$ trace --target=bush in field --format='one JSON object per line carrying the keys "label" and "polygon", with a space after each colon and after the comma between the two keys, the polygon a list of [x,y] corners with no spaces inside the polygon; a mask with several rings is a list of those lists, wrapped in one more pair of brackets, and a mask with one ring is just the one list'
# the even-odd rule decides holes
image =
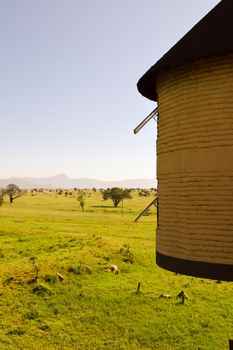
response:
{"label": "bush in field", "polygon": [[104,200],[111,199],[114,205],[114,207],[117,207],[120,202],[124,199],[130,199],[132,198],[130,194],[130,190],[126,189],[119,188],[117,187],[113,187],[113,188],[105,190],[102,192],[103,198]]}

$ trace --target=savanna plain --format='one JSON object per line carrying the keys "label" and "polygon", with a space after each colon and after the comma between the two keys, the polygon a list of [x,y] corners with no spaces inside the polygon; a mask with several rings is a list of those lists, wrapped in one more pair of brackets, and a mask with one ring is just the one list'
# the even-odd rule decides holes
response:
{"label": "savanna plain", "polygon": [[[111,200],[103,201],[101,191],[88,190],[86,194],[84,212],[80,207],[76,193],[60,194],[44,190],[43,192],[28,192],[10,204],[6,199],[0,210],[0,349],[45,350],[85,349],[134,350],[139,349],[178,350],[228,350],[228,339],[233,337],[233,296],[232,283],[201,279],[178,275],[164,270],[155,265],[155,255],[156,208],[152,206],[148,213],[135,224],[134,219],[155,196],[152,192],[149,197],[139,196],[137,189],[132,192],[132,199],[124,200],[123,214],[121,204],[116,209],[112,204]],[[177,296],[183,289],[190,299],[182,303]],[[119,273],[109,272],[111,265],[116,265]]]}

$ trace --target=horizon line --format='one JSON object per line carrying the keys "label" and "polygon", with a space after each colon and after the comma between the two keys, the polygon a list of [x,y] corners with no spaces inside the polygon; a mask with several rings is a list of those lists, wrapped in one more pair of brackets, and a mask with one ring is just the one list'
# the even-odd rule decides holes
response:
{"label": "horizon line", "polygon": [[1,180],[5,180],[14,178],[18,178],[22,179],[23,178],[40,179],[44,179],[49,178],[62,176],[67,177],[67,178],[76,180],[79,179],[95,180],[100,181],[111,182],[122,181],[126,181],[131,180],[129,181],[138,180],[156,180],[155,178],[151,177],[134,177],[136,178],[130,177],[132,178],[115,179],[109,180],[111,179],[104,179],[92,177],[84,177],[86,176],[78,177],[73,177],[69,176],[64,173],[59,173],[55,175],[43,176],[30,176],[26,175],[24,176],[20,176],[14,175],[6,177],[0,177]]}

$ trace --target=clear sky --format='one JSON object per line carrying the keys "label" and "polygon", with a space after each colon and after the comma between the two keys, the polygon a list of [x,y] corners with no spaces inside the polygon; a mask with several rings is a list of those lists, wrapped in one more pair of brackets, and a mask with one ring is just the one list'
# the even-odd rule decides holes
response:
{"label": "clear sky", "polygon": [[219,0],[56,0],[0,0],[0,121],[1,125],[0,148],[0,178],[15,176],[25,176],[42,177],[64,173],[71,177],[89,177],[106,180],[117,180],[129,178],[155,178],[155,148],[156,132],[154,119],[135,136],[132,129],[155,107],[154,103],[141,96],[137,91],[136,84],[141,75],[152,65],[213,7],[217,4]]}

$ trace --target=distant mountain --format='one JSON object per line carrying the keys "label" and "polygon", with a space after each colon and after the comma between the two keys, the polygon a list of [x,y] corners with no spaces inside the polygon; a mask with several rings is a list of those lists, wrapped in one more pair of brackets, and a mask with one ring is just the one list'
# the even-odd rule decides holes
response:
{"label": "distant mountain", "polygon": [[3,188],[12,183],[17,185],[21,188],[27,189],[38,188],[47,188],[51,189],[60,188],[64,188],[71,189],[76,187],[81,189],[88,188],[109,188],[113,187],[132,188],[147,188],[156,187],[156,182],[152,179],[131,179],[116,181],[106,181],[89,178],[79,178],[75,179],[69,177],[64,174],[59,174],[54,176],[42,178],[20,177],[13,177],[5,179],[0,179],[0,188]]}

